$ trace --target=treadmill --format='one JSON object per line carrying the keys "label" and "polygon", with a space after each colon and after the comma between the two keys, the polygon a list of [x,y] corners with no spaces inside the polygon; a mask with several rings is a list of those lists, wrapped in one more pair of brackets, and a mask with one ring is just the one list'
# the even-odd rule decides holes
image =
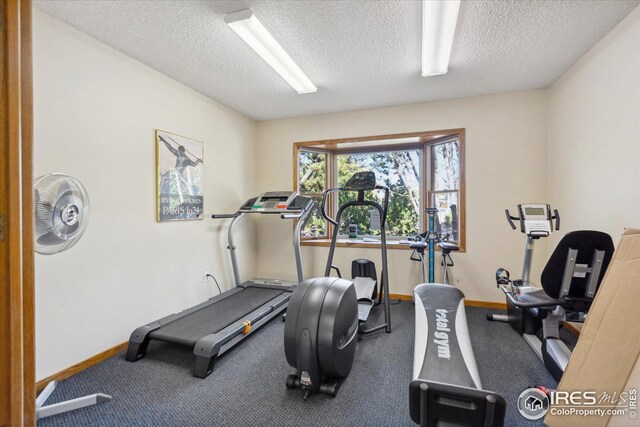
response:
{"label": "treadmill", "polygon": [[[235,214],[213,214],[212,219],[232,219],[228,232],[228,248],[230,252],[235,283],[235,287],[211,298],[207,301],[178,313],[173,314],[135,329],[131,334],[125,359],[134,362],[144,357],[150,340],[156,340],[193,348],[195,359],[193,375],[200,378],[205,378],[212,372],[217,358],[260,327],[286,309],[294,287],[304,280],[303,276],[300,243],[300,231],[313,206],[313,200],[292,191],[279,191],[264,193],[245,202]],[[234,228],[246,214],[256,214],[279,215],[283,219],[297,219],[293,237],[298,282],[288,282],[283,280],[256,278],[242,282],[240,279],[234,239]]]}

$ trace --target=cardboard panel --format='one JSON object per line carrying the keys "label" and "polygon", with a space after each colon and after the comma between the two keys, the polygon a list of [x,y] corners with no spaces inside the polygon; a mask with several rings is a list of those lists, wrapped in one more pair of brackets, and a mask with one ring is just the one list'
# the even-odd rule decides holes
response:
{"label": "cardboard panel", "polygon": [[[631,373],[639,371],[636,367],[640,353],[640,323],[638,319],[640,312],[640,229],[626,229],[604,278],[565,373],[558,387],[559,391],[596,391],[598,395],[605,392],[613,396],[629,390]],[[614,417],[553,415],[549,412],[544,421],[551,427],[567,426],[604,427],[611,421],[613,425],[640,425],[640,419],[631,420],[627,415]]]}

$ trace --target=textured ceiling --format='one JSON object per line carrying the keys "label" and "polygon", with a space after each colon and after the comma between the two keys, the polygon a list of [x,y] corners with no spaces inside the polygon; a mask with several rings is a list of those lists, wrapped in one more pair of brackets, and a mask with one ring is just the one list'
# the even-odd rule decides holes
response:
{"label": "textured ceiling", "polygon": [[[462,3],[448,75],[424,78],[420,74],[421,3],[417,1],[168,1],[126,0],[77,1],[35,0],[36,7],[186,85],[256,120],[260,120],[343,111],[547,87],[639,4],[640,0],[624,1],[467,1]],[[299,95],[240,39],[223,21],[223,14],[251,7],[319,88],[316,93]]]}

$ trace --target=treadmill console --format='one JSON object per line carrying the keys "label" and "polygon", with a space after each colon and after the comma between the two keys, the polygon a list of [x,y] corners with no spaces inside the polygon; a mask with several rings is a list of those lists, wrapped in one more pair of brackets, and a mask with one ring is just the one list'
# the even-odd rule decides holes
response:
{"label": "treadmill console", "polygon": [[518,206],[520,223],[522,232],[528,235],[535,236],[548,236],[552,231],[552,217],[550,205],[546,204],[520,204]]}
{"label": "treadmill console", "polygon": [[244,204],[240,210],[240,212],[247,213],[276,213],[299,212],[301,207],[295,204],[294,201],[298,195],[298,193],[294,191],[273,191],[269,192],[266,192],[255,198],[250,199]]}
{"label": "treadmill console", "polygon": [[346,191],[367,191],[374,190],[376,186],[376,180],[375,173],[371,171],[356,172],[346,183],[342,189]]}

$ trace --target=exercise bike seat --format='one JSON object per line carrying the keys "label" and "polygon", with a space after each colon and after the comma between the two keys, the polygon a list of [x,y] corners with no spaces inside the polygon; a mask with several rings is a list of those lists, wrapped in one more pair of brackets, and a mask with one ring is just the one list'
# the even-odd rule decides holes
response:
{"label": "exercise bike seat", "polygon": [[425,249],[429,246],[427,242],[414,242],[409,245],[410,249],[413,249],[419,252],[419,253],[423,253]]}
{"label": "exercise bike seat", "polygon": [[533,307],[553,307],[564,304],[561,300],[559,300],[551,297],[542,289],[530,292],[522,293],[517,296],[518,301]]}
{"label": "exercise bike seat", "polygon": [[459,246],[449,242],[441,242],[437,244],[442,250],[444,254],[448,254],[452,251],[457,251],[459,250]]}

